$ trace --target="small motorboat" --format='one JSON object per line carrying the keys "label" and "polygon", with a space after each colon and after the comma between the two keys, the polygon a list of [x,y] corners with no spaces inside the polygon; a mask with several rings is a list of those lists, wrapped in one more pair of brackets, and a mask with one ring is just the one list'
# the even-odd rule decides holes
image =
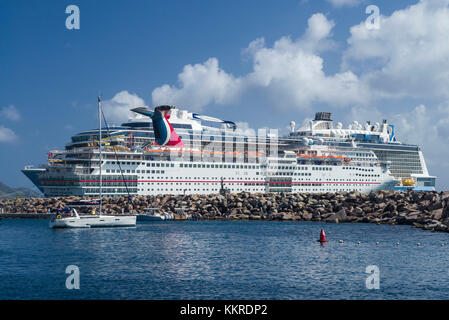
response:
{"label": "small motorboat", "polygon": [[174,220],[174,214],[166,212],[161,212],[159,208],[147,208],[143,214],[138,214],[137,217],[137,221],[159,221]]}

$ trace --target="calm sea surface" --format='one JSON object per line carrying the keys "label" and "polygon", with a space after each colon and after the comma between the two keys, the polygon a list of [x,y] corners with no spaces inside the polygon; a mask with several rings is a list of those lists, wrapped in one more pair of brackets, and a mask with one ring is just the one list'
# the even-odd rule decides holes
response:
{"label": "calm sea surface", "polygon": [[[0,299],[449,299],[449,234],[424,231],[405,226],[379,226],[371,224],[333,224],[278,222],[156,222],[140,224],[135,228],[117,229],[83,229],[51,230],[46,220],[5,219],[0,222]],[[80,271],[80,290],[67,290],[65,284],[67,276],[65,272],[67,265],[77,265]],[[365,282],[369,274],[365,273],[367,265],[378,265],[380,272],[380,290],[367,290]],[[322,247],[316,241],[323,226],[330,242]]]}

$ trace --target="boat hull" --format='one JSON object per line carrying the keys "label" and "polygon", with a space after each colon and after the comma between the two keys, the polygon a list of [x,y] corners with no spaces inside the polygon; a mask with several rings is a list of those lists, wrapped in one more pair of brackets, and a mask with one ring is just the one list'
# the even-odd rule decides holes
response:
{"label": "boat hull", "polygon": [[48,225],[52,228],[92,228],[115,227],[131,227],[136,225],[136,216],[103,216],[90,216],[68,217],[60,219],[52,219]]}
{"label": "boat hull", "polygon": [[174,216],[172,215],[167,214],[165,215],[156,215],[144,214],[140,214],[138,215],[137,216],[137,221],[159,221],[174,220]]}
{"label": "boat hull", "polygon": [[164,221],[165,219],[163,217],[159,216],[153,216],[141,214],[137,216],[137,221]]}

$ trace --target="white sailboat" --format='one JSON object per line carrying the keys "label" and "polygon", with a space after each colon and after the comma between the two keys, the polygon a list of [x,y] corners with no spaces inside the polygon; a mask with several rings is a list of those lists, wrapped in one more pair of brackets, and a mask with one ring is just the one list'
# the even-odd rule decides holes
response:
{"label": "white sailboat", "polygon": [[98,204],[99,210],[98,214],[79,214],[75,208],[75,206],[92,206],[92,201],[70,206],[66,209],[67,215],[60,214],[54,217],[52,217],[49,224],[50,228],[84,228],[107,227],[127,227],[136,226],[136,215],[103,215],[102,213],[102,155],[101,144],[102,138],[101,115],[100,96],[98,98],[99,135],[99,182],[100,198]]}
{"label": "white sailboat", "polygon": [[123,215],[119,216],[113,215],[109,215],[95,214],[95,209],[90,213],[79,214],[76,208],[80,207],[82,208],[93,207],[97,207],[100,202],[95,203],[92,201],[78,201],[80,202],[71,203],[65,208],[59,212],[56,216],[52,217],[49,224],[51,228],[85,228],[108,227],[130,227],[136,225],[136,216],[130,215]]}

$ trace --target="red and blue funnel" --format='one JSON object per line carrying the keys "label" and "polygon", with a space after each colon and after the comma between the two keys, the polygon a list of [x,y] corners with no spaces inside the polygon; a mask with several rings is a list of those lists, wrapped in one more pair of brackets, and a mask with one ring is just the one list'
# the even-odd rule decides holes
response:
{"label": "red and blue funnel", "polygon": [[168,106],[157,106],[153,112],[151,109],[145,107],[141,107],[133,109],[131,111],[150,117],[152,120],[156,143],[162,146],[166,146],[185,147],[182,141],[177,134],[168,120],[170,117],[170,110],[174,107]]}

